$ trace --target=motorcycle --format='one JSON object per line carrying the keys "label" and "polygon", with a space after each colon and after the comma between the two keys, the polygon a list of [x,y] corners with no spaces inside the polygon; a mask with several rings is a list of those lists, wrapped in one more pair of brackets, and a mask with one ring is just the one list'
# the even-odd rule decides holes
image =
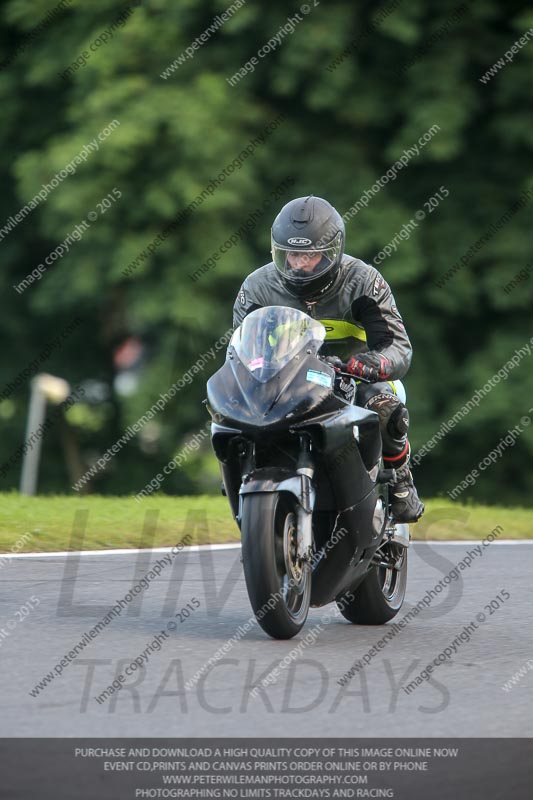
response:
{"label": "motorcycle", "polygon": [[399,612],[405,597],[409,525],[395,523],[391,516],[387,485],[394,480],[394,471],[383,468],[378,414],[347,401],[336,391],[337,381],[354,379],[334,369],[319,352],[327,334],[323,324],[297,309],[272,305],[250,313],[232,335],[224,365],[208,380],[206,405],[212,418],[211,442],[221,468],[223,489],[241,533],[244,574],[250,602],[258,623],[271,638],[287,639],[296,635],[304,625],[310,608],[335,602],[344,617],[354,624],[381,625],[392,619]]}

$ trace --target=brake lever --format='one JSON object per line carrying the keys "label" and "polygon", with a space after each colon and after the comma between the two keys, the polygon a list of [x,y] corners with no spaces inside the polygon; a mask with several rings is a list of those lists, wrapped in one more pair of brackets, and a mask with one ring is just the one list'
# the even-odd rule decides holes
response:
{"label": "brake lever", "polygon": [[366,384],[370,384],[372,382],[362,377],[356,376],[351,373],[340,371],[335,370],[336,373],[344,377],[350,378],[354,379],[357,383],[361,382]]}
{"label": "brake lever", "polygon": [[353,375],[353,374],[339,369],[335,367],[327,361],[327,357],[320,357],[319,355],[320,360],[325,364],[334,370],[336,374],[348,378],[352,378],[357,382],[361,382],[370,385],[371,381],[361,377]]}

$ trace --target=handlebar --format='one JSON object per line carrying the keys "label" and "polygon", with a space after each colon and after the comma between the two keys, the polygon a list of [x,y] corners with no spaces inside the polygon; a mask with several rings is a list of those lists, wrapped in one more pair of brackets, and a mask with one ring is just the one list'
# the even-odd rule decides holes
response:
{"label": "handlebar", "polygon": [[357,383],[361,382],[367,384],[372,382],[362,377],[356,376],[351,373],[339,369],[335,367],[327,360],[329,358],[326,356],[322,356],[318,355],[319,359],[328,366],[334,370],[336,374],[345,377],[354,379]]}

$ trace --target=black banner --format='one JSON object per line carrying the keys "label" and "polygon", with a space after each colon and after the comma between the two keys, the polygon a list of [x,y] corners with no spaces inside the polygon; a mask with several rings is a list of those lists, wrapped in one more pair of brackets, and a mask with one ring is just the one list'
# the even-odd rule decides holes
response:
{"label": "black banner", "polygon": [[261,739],[0,739],[0,798],[15,800],[119,800],[142,798],[323,798],[395,798],[399,800],[525,800],[531,798],[532,739]]}

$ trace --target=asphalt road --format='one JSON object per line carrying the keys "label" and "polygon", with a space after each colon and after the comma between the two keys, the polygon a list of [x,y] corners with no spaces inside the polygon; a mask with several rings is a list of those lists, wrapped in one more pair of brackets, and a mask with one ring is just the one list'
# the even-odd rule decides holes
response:
{"label": "asphalt road", "polygon": [[[271,641],[257,625],[225,652],[214,668],[188,690],[184,686],[251,616],[238,549],[182,551],[126,608],[103,629],[63,671],[33,697],[30,692],[131,587],[147,569],[146,554],[97,555],[16,558],[0,568],[0,736],[318,736],[533,736],[532,692],[533,670],[529,670],[509,692],[501,687],[533,657],[531,613],[533,561],[533,544],[493,543],[431,603],[373,657],[369,665],[343,688],[336,681],[391,628],[351,626],[336,611],[325,624],[322,617],[334,608],[313,609],[301,635],[289,642]],[[420,543],[411,547],[407,598],[399,619],[450,571],[475,546]],[[468,640],[420,686],[408,694],[402,689],[480,614],[486,615]],[[148,647],[149,663],[119,684],[121,689],[100,704],[95,700]],[[280,669],[276,681],[251,698],[249,691],[300,644],[302,649]],[[316,642],[305,645],[304,635],[318,623]],[[163,553],[153,552],[150,563],[165,558]],[[189,605],[190,616],[173,616]],[[499,593],[501,600],[486,608]]]}

